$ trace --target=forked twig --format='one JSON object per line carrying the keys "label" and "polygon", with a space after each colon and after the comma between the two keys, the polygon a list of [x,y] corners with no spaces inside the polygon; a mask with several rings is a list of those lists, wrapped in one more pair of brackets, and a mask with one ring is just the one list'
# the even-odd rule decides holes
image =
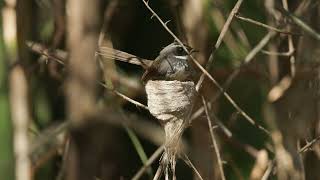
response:
{"label": "forked twig", "polygon": [[[245,58],[243,65],[245,65],[249,63],[253,58],[270,40],[273,37],[272,32],[268,32],[261,40],[248,54]],[[209,103],[213,103],[217,101],[218,99],[222,94],[224,92],[228,89],[231,83],[238,74],[240,73],[241,69],[242,68],[238,68],[232,72],[227,79],[223,86],[223,91],[218,92],[214,97]],[[204,113],[204,108],[203,106],[200,108],[192,115],[191,120],[192,120],[198,117]],[[266,133],[269,135],[270,135],[270,133]]]}
{"label": "forked twig", "polygon": [[305,32],[311,36],[312,37],[319,41],[320,39],[320,34],[307,24],[298,17],[288,11],[284,8],[280,8],[282,9],[279,9],[283,14],[291,19],[292,19],[293,22]]}
{"label": "forked twig", "polygon": [[[270,135],[269,131],[255,122],[247,113],[243,111],[235,101],[231,98],[229,94],[225,92],[221,85],[210,75],[206,69],[202,67],[198,61],[191,55],[189,55],[191,59],[200,70],[201,70],[204,75],[208,77],[211,81],[222,93],[237,111],[248,121],[259,129],[263,131],[267,134]],[[142,1],[150,12],[152,13],[153,17],[156,17],[157,19],[169,34],[183,47],[184,51],[190,54],[179,38],[169,29],[165,23],[155,12],[149,5],[145,0],[142,0]],[[234,9],[238,10],[243,0],[238,0],[237,4],[236,4]]]}
{"label": "forked twig", "polygon": [[301,153],[305,152],[310,148],[318,141],[320,140],[320,136],[317,137],[313,139],[313,140],[309,142],[303,147],[299,150],[299,153]]}

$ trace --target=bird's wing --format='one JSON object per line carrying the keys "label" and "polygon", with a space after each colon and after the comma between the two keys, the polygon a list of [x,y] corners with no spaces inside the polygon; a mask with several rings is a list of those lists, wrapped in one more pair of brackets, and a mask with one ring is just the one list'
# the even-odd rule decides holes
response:
{"label": "bird's wing", "polygon": [[[131,54],[118,50],[108,47],[99,47],[99,49],[96,53],[107,59],[109,59],[121,61],[133,64],[139,65],[146,69],[151,66],[151,65],[153,61],[145,59],[140,58]],[[31,50],[37,53],[48,57],[57,60],[59,63],[64,64],[64,63],[68,57],[68,53],[62,50],[57,49],[55,50],[51,50],[49,49],[45,46],[39,43],[28,41],[26,44]]]}
{"label": "bird's wing", "polygon": [[146,82],[151,79],[156,80],[163,80],[167,78],[166,76],[167,72],[170,67],[169,66],[169,62],[163,58],[167,58],[165,57],[159,57],[157,58],[156,58],[148,69],[147,68],[141,79],[144,82]]}
{"label": "bird's wing", "polygon": [[141,58],[131,54],[118,50],[109,47],[103,46],[101,47],[99,47],[99,49],[97,52],[98,55],[100,55],[105,58],[108,59],[121,61],[133,64],[142,66],[144,69],[148,69],[151,65],[153,61]]}

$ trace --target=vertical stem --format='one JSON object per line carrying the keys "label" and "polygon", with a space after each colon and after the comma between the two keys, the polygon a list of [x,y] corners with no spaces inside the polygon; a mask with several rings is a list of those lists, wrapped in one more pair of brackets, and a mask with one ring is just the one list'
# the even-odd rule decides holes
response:
{"label": "vertical stem", "polygon": [[3,15],[4,7],[0,6],[2,14],[0,18],[0,120],[0,140],[1,144],[0,149],[0,177],[5,177],[9,180],[14,180],[14,174],[13,170],[14,163],[12,150],[13,146],[12,141],[12,127],[10,119],[9,105],[8,92],[7,76],[8,72],[8,60],[6,54],[5,48],[4,33]]}
{"label": "vertical stem", "polygon": [[207,103],[204,97],[202,96],[201,95],[202,101],[204,106],[207,119],[210,133],[213,146],[214,146],[214,149],[216,154],[219,167],[221,178],[223,180],[225,180],[225,176],[223,168],[223,166],[220,153],[219,150],[219,148],[214,134],[212,125],[211,120],[209,113],[208,106],[207,108]]}
{"label": "vertical stem", "polygon": [[11,115],[13,124],[14,132],[14,142],[15,164],[15,168],[16,180],[31,180],[29,153],[28,127],[29,116],[30,118],[28,107],[28,94],[27,81],[21,65],[19,65],[14,68],[10,74],[10,99]]}
{"label": "vertical stem", "polygon": [[[295,58],[294,53],[292,53],[290,56],[290,63],[291,75],[294,76],[296,71],[295,66]],[[288,35],[288,48],[289,52],[293,52],[294,52],[294,48],[292,35]],[[285,10],[289,10],[288,4],[287,0],[282,0],[282,3]]]}
{"label": "vertical stem", "polygon": [[96,175],[97,170],[100,166],[103,149],[103,136],[105,131],[104,127],[98,124],[98,117],[96,113],[97,109],[95,100],[96,98],[96,63],[94,60],[98,39],[100,19],[99,18],[99,0],[68,0],[67,3],[67,44],[70,52],[69,61],[69,76],[67,80],[67,90],[66,88],[67,104],[68,118],[71,122],[70,143],[70,150],[67,167],[66,179],[71,180],[84,180],[93,179]]}

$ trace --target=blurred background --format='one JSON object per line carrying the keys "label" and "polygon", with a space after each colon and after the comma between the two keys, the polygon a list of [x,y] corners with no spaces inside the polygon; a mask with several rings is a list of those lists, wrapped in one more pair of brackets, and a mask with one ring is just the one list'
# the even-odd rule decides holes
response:
{"label": "blurred background", "polygon": [[[120,179],[152,179],[158,167],[164,140],[164,133],[160,123],[146,109],[123,98],[122,94],[145,105],[147,101],[143,83],[139,80],[144,70],[140,66],[112,60],[97,53],[106,51],[105,47],[113,48],[150,60],[155,59],[162,48],[175,40],[152,14],[141,0],[0,0],[1,15],[0,26],[0,180],[59,180],[92,179],[97,180]],[[199,92],[209,103],[209,113],[218,147],[213,146],[201,98],[197,99],[192,116],[192,124],[185,132],[183,137],[184,151],[204,179],[304,179],[320,179],[318,171],[320,158],[318,108],[320,40],[320,3],[316,0],[281,0],[247,1],[237,0],[149,0],[149,6],[154,10],[181,41],[198,50],[194,57],[221,86],[216,86],[209,78],[205,77]],[[177,179],[199,179],[194,170],[181,160],[177,161]],[[197,67],[197,81],[202,73]],[[225,90],[226,94],[221,93],[221,87]],[[154,154],[155,158],[148,160]],[[217,150],[221,157],[217,157]]]}

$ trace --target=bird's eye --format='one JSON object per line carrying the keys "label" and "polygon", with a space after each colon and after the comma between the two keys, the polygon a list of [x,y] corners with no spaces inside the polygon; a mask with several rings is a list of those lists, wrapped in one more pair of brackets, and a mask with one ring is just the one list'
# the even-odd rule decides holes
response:
{"label": "bird's eye", "polygon": [[180,54],[183,54],[184,53],[184,49],[182,47],[178,47],[177,51],[179,55]]}

